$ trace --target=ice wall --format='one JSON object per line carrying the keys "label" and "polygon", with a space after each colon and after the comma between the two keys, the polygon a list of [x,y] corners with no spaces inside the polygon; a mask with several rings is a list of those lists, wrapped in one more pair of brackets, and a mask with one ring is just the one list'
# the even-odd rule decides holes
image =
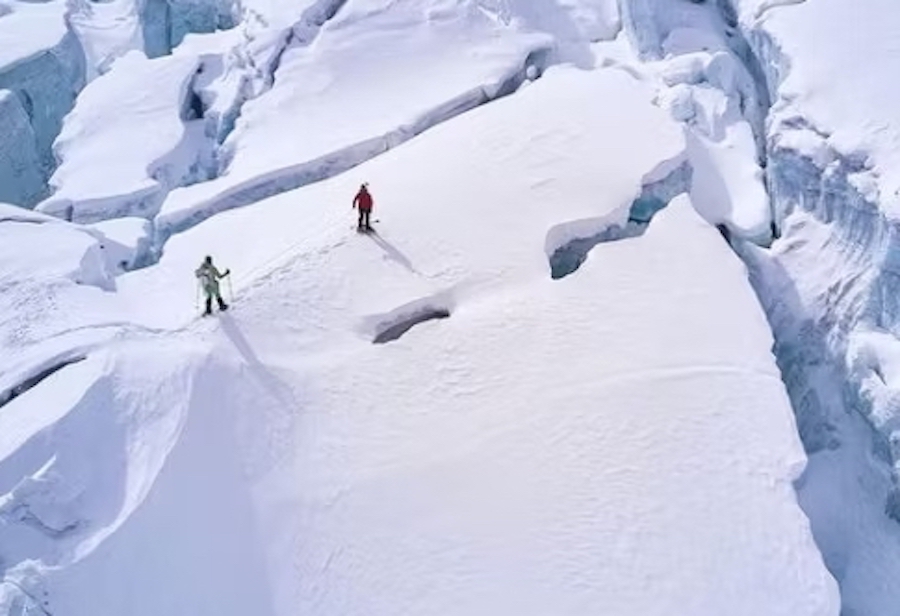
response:
{"label": "ice wall", "polygon": [[[17,102],[5,96],[5,102],[0,103],[0,126],[9,127],[9,132],[3,131],[3,142],[0,146],[0,178],[5,179],[0,187],[0,199],[27,206],[33,205],[45,192],[44,184],[56,164],[50,148],[61,127],[62,119],[73,106],[84,79],[82,52],[76,37],[64,29],[62,12],[52,10],[52,2],[50,7],[37,7],[41,11],[15,7],[11,13],[0,15],[0,35],[4,40],[0,58],[0,89],[15,93]],[[30,164],[25,171],[20,166],[30,158],[38,164]],[[34,40],[19,44],[24,35]],[[28,125],[23,123],[23,112]],[[29,31],[33,28],[45,31]]]}
{"label": "ice wall", "polygon": [[[836,0],[800,1],[731,0],[633,0],[620,3],[625,31],[641,62],[634,67],[644,78],[662,80],[658,101],[686,125],[693,176],[691,194],[708,221],[729,212],[709,206],[724,203],[745,204],[750,193],[771,211],[771,248],[755,246],[741,239],[766,239],[742,233],[726,235],[744,260],[775,334],[774,350],[797,417],[798,428],[811,462],[796,488],[828,567],[840,584],[845,614],[891,614],[900,597],[895,581],[900,572],[900,489],[900,302],[900,224],[892,213],[897,194],[890,145],[895,124],[891,111],[873,110],[858,92],[869,92],[871,100],[885,100],[885,75],[895,72],[899,61],[885,44],[892,31],[890,5],[877,1],[857,11]],[[746,184],[754,153],[747,146],[746,129],[752,130],[758,179]],[[740,148],[727,133],[738,128],[745,134]],[[732,214],[723,218],[731,231],[741,228]],[[827,31],[830,57],[817,45]],[[864,77],[858,69],[865,62],[868,68]]]}
{"label": "ice wall", "polygon": [[[735,244],[750,269],[751,278],[767,312],[776,340],[774,350],[797,416],[799,430],[811,462],[797,489],[827,564],[841,586],[844,614],[892,614],[900,596],[895,580],[900,573],[900,489],[900,383],[898,370],[900,323],[900,224],[891,213],[895,199],[889,149],[880,142],[896,128],[892,119],[868,113],[869,100],[883,100],[884,76],[896,71],[898,60],[878,34],[897,30],[884,24],[894,19],[886,3],[877,2],[853,8],[831,0],[816,3],[743,0],[737,3],[744,37],[755,61],[754,78],[772,102],[764,127],[766,184],[774,213],[777,237],[770,250]],[[824,54],[817,41],[829,40],[829,51]],[[863,78],[859,69],[862,59],[868,63]],[[853,20],[838,18],[848,10]],[[828,90],[837,83],[842,92]],[[847,62],[863,48],[862,56]]]}
{"label": "ice wall", "polygon": [[[637,56],[643,61],[636,69],[658,86],[658,104],[685,126],[693,178],[689,193],[695,208],[710,224],[726,226],[730,233],[766,244],[771,238],[771,211],[764,183],[765,150],[764,127],[769,104],[768,90],[758,84],[759,67],[745,39],[736,26],[735,16],[728,3],[687,0],[634,0],[621,3],[625,34]],[[604,58],[603,64],[615,64],[615,58]]]}
{"label": "ice wall", "polygon": [[[769,121],[767,181],[781,236],[773,256],[796,287],[798,318],[809,320],[823,342],[822,350],[847,381],[842,406],[861,412],[871,422],[882,442],[876,449],[894,467],[895,483],[900,455],[899,409],[888,396],[876,393],[868,381],[874,373],[884,372],[877,378],[888,391],[899,385],[878,365],[884,361],[862,349],[858,340],[873,331],[889,334],[880,346],[900,347],[894,336],[900,335],[900,225],[885,209],[873,165],[878,162],[862,151],[848,153],[835,147],[828,131],[792,111],[790,101],[782,97]],[[762,24],[756,24],[749,37],[764,66],[768,67],[768,84],[775,98],[791,70],[791,59],[785,56]],[[900,521],[900,500],[896,487],[886,503],[886,512]],[[800,410],[822,416],[822,409],[808,403]]]}
{"label": "ice wall", "polygon": [[169,8],[169,40],[172,47],[177,47],[188,33],[209,33],[217,30],[234,28],[240,18],[238,2],[231,0],[172,0],[168,2]]}
{"label": "ice wall", "polygon": [[36,136],[28,115],[19,96],[10,90],[0,90],[0,135],[4,136],[0,144],[0,202],[6,202],[26,204],[35,202],[41,195],[44,189],[45,178],[41,170],[42,163],[38,150]]}

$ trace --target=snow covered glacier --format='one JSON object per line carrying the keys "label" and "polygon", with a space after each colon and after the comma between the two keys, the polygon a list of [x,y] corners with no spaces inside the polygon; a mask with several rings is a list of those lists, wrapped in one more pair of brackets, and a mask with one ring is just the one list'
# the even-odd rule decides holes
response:
{"label": "snow covered glacier", "polygon": [[233,28],[237,24],[242,6],[233,3],[212,1],[118,0],[99,2],[88,0],[4,0],[0,5],[0,122],[4,139],[0,145],[0,200],[30,207],[49,194],[48,179],[55,170],[59,153],[54,153],[52,147],[61,130],[63,118],[71,111],[77,96],[86,83],[107,72],[118,58],[133,51],[152,57],[167,55],[190,33]]}
{"label": "snow covered glacier", "polygon": [[[880,76],[894,69],[892,10],[879,0],[862,9],[838,0],[781,2],[756,0],[321,0],[188,4],[115,2],[40,6],[58,11],[61,37],[80,46],[78,96],[40,139],[21,93],[0,93],[0,120],[15,138],[0,148],[0,173],[14,177],[15,203],[41,202],[37,212],[0,206],[0,345],[0,614],[491,614],[892,615],[900,597],[900,527],[897,518],[893,261],[898,117],[882,101],[893,91]],[[194,269],[206,253],[234,272],[224,287],[233,308],[213,320],[196,320]],[[376,194],[376,235],[355,234],[349,200],[364,180]],[[813,41],[833,40],[828,56]]]}

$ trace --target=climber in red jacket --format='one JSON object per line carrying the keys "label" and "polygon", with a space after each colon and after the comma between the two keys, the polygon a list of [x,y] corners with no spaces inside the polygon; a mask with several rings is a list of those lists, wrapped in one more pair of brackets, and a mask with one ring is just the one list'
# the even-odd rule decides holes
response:
{"label": "climber in red jacket", "polygon": [[371,231],[370,218],[373,205],[373,199],[368,190],[368,186],[365,182],[360,188],[353,201],[353,208],[358,208],[359,212],[358,231]]}

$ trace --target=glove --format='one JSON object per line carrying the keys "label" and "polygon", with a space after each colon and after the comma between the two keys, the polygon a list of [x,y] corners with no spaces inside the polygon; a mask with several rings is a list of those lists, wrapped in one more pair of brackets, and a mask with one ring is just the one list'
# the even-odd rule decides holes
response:
{"label": "glove", "polygon": [[224,272],[223,277],[226,276],[230,275],[230,269],[228,269]]}

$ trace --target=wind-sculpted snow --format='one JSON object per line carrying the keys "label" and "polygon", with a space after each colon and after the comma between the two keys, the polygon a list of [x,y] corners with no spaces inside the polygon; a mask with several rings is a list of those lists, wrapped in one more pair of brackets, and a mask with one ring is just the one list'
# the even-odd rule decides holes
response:
{"label": "wind-sculpted snow", "polygon": [[[152,488],[159,494],[166,482],[164,470],[178,471],[176,443],[188,447],[199,416],[187,417],[198,388],[209,388],[214,363],[204,362],[202,352],[181,341],[171,339],[118,344],[113,354],[105,351],[47,377],[40,386],[4,406],[0,421],[4,435],[0,466],[0,542],[3,559],[0,573],[32,596],[46,598],[45,608],[51,613],[77,608],[67,606],[65,581],[58,583],[52,594],[45,594],[46,578],[54,579],[53,569],[65,571],[63,577],[70,580],[93,566],[92,553],[104,541],[115,543],[132,541],[131,552],[148,559],[153,551],[134,545],[132,514],[143,504]],[[205,588],[196,570],[189,578],[205,607],[218,605],[212,594],[219,595],[219,614],[228,609],[248,610],[251,602],[261,600],[243,580],[222,578],[229,582],[233,592]],[[231,540],[221,545],[240,545],[248,527],[236,528]],[[184,512],[192,511],[198,503],[179,493]],[[209,522],[224,527],[222,512],[215,516],[208,509]],[[155,393],[142,387],[148,379],[161,385]],[[207,477],[204,490],[207,497],[218,493]],[[219,558],[230,560],[232,549],[219,550]],[[135,614],[135,607],[126,603],[115,607]],[[195,551],[198,538],[182,543]],[[213,438],[214,432],[205,427],[205,439]],[[169,593],[155,593],[164,604]],[[158,611],[166,609],[159,602],[152,606]],[[90,448],[83,445],[86,437],[94,444]],[[227,518],[234,519],[238,514],[232,509]],[[250,570],[244,572],[246,580],[253,579]],[[175,476],[183,483],[190,475]],[[8,596],[3,587],[0,597]]]}

